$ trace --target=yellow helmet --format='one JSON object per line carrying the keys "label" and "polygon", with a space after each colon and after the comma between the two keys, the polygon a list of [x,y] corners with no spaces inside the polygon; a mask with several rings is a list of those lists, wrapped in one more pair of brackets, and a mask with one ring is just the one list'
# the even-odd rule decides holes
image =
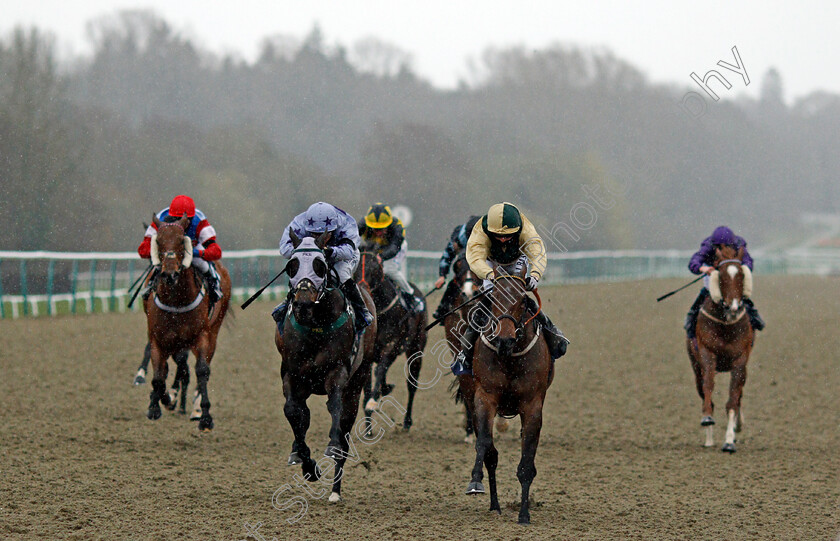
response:
{"label": "yellow helmet", "polygon": [[382,203],[374,203],[369,209],[365,217],[365,222],[368,227],[376,229],[380,229],[385,228],[391,225],[394,219],[389,206]]}

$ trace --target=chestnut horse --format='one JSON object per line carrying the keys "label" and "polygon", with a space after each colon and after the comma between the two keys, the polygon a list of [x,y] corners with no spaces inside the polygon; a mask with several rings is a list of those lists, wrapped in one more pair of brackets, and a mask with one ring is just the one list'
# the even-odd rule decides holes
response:
{"label": "chestnut horse", "polygon": [[752,294],[752,276],[748,267],[742,264],[743,248],[722,247],[716,250],[714,269],[709,278],[709,296],[702,305],[696,327],[696,339],[687,339],[687,350],[695,376],[697,391],[703,401],[701,425],[705,427],[706,437],[704,447],[710,447],[714,445],[712,428],[715,422],[712,416],[714,408],[712,397],[716,372],[731,372],[729,399],[726,405],[728,423],[722,452],[735,453],[735,433],[740,432],[743,426],[743,416],[740,409],[743,389],[746,380],[748,359],[754,342],[755,333],[747,316],[743,299]]}
{"label": "chestnut horse", "polygon": [[[310,423],[310,411],[305,401],[312,395],[326,395],[331,421],[329,440],[324,455],[335,461],[332,492],[329,497],[330,502],[341,501],[341,482],[350,444],[351,432],[358,413],[360,396],[363,386],[370,377],[370,357],[376,332],[376,321],[365,330],[358,351],[353,352],[355,337],[352,309],[339,288],[328,288],[328,267],[323,250],[332,233],[327,232],[314,239],[308,236],[300,240],[290,228],[289,233],[295,249],[285,269],[290,278],[291,297],[282,335],[278,328],[275,332],[275,344],[282,357],[281,372],[285,402],[284,413],[294,432],[294,440],[287,465],[301,464],[303,475],[311,483],[321,478],[321,470],[311,455],[305,439]],[[359,288],[369,310],[373,312],[373,302],[366,289]]]}
{"label": "chestnut horse", "polygon": [[517,476],[521,486],[521,502],[518,521],[523,524],[530,523],[529,502],[530,486],[536,475],[535,459],[542,423],[542,410],[547,390],[554,377],[554,365],[534,315],[529,315],[524,305],[527,265],[515,264],[494,267],[493,291],[489,294],[492,316],[480,335],[473,352],[473,376],[459,376],[463,397],[473,405],[476,436],[476,457],[466,494],[484,494],[482,465],[487,468],[490,491],[490,510],[501,513],[497,494],[495,473],[498,460],[498,452],[493,442],[493,421],[497,414],[508,416],[519,415],[521,422],[521,459],[517,468]]}
{"label": "chestnut horse", "polygon": [[[379,406],[378,400],[392,391],[393,385],[386,384],[386,373],[399,354],[405,352],[407,359],[407,374],[408,400],[403,423],[403,430],[409,430],[413,422],[412,415],[413,403],[422,362],[422,353],[426,345],[427,338],[426,323],[426,308],[418,313],[409,312],[400,301],[401,295],[397,286],[391,280],[386,279],[380,258],[374,252],[362,251],[360,262],[355,271],[354,278],[359,284],[366,284],[373,298],[377,322],[376,339],[373,357],[376,361],[373,387],[369,381],[365,387],[365,413],[367,420]],[[412,284],[415,296],[422,297],[422,293]]]}
{"label": "chestnut horse", "polygon": [[176,407],[166,389],[166,379],[168,371],[167,359],[187,349],[192,351],[196,359],[195,369],[201,410],[199,429],[205,432],[213,429],[207,385],[210,375],[210,364],[215,352],[218,333],[228,308],[231,294],[231,282],[228,272],[220,262],[215,263],[224,296],[216,303],[212,316],[208,312],[209,299],[202,293],[200,276],[191,265],[193,254],[191,239],[184,233],[190,222],[186,217],[174,223],[162,223],[155,215],[154,220],[158,232],[151,240],[152,263],[159,268],[153,293],[144,303],[147,319],[151,361],[154,371],[148,414],[148,419],[155,420],[161,416],[160,402],[171,409]]}

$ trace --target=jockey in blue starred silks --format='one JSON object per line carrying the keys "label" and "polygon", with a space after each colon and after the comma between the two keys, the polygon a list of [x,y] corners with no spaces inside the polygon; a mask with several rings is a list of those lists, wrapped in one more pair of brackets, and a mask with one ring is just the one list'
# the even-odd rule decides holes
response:
{"label": "jockey in blue starred silks", "polygon": [[[355,327],[357,334],[373,322],[373,317],[368,310],[352,276],[359,261],[359,243],[358,227],[354,218],[339,208],[324,202],[313,203],[304,213],[298,214],[285,229],[279,244],[280,254],[289,259],[295,249],[289,234],[290,228],[298,238],[317,237],[327,231],[331,232],[331,237],[324,249],[327,262],[338,276],[340,288],[353,308],[355,315]],[[288,305],[288,299],[275,308],[272,315],[277,323],[281,334]]]}
{"label": "jockey in blue starred silks", "polygon": [[[156,215],[161,222],[168,223],[177,222],[185,216],[189,218],[190,222],[185,233],[192,241],[193,249],[193,257],[191,266],[200,271],[207,283],[209,297],[211,305],[221,299],[222,293],[218,275],[212,262],[218,260],[222,257],[222,250],[217,242],[215,229],[209,222],[202,211],[196,208],[193,199],[185,195],[178,195],[172,201],[169,207],[162,210]],[[141,258],[151,259],[151,239],[157,232],[157,227],[154,223],[147,227],[143,241],[138,248],[138,253]],[[150,290],[143,295],[145,299]]]}
{"label": "jockey in blue starred silks", "polygon": [[[439,263],[439,277],[435,283],[435,289],[442,287],[456,257],[465,251],[472,230],[480,217],[478,216],[471,216],[469,220],[464,224],[460,224],[453,229],[448,242],[441,256]],[[433,319],[438,319],[452,309],[452,304],[458,296],[458,288],[454,281],[450,281],[437,309],[433,315]]]}
{"label": "jockey in blue starred silks", "polygon": [[[703,240],[700,248],[691,258],[688,265],[689,270],[695,274],[705,274],[703,287],[687,314],[684,326],[687,332],[688,338],[696,338],[696,327],[700,309],[705,299],[709,296],[708,283],[708,276],[714,271],[715,255],[716,249],[721,246],[729,246],[737,250],[743,248],[742,264],[753,270],[753,261],[747,250],[747,242],[741,237],[736,235],[729,227],[719,226],[713,231],[712,235]],[[765,327],[765,323],[758,313],[752,300],[748,298],[743,299],[752,327],[756,330],[761,330]]]}

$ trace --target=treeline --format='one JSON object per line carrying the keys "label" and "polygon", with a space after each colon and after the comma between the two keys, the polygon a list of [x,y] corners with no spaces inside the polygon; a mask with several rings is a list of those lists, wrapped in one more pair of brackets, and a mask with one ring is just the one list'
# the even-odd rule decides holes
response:
{"label": "treeline", "polygon": [[327,46],[317,27],[303,39],[268,37],[256,62],[211,54],[151,12],[125,12],[90,22],[88,29],[94,46],[92,56],[58,62],[52,38],[34,29],[18,29],[0,41],[0,203],[1,249],[133,250],[142,234],[141,224],[178,193],[191,193],[218,229],[223,248],[274,247],[289,219],[318,199],[333,202],[359,217],[370,203],[380,200],[409,206],[415,212],[408,239],[413,248],[441,249],[453,225],[503,199],[515,202],[545,231],[553,231],[562,249],[694,247],[716,224],[729,223],[756,245],[790,238],[803,212],[838,212],[840,189],[832,180],[840,170],[840,157],[829,148],[840,126],[840,97],[817,92],[788,107],[782,102],[782,79],[776,72],[749,75],[763,89],[761,100],[712,102],[703,118],[692,120],[677,107],[686,89],[651,85],[640,71],[607,51],[554,47],[539,51],[514,48],[487,51],[474,77],[455,90],[438,90],[412,72],[410,54],[371,38],[348,47]]}

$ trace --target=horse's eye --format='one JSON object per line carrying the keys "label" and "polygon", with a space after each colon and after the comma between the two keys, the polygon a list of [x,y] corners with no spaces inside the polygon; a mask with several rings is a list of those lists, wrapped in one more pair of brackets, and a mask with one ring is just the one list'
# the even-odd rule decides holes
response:
{"label": "horse's eye", "polygon": [[323,260],[319,259],[315,259],[313,262],[313,270],[319,278],[323,278],[327,272],[327,268],[326,264]]}
{"label": "horse's eye", "polygon": [[298,259],[293,259],[288,262],[286,269],[289,277],[294,277],[297,273],[300,267],[300,263]]}

